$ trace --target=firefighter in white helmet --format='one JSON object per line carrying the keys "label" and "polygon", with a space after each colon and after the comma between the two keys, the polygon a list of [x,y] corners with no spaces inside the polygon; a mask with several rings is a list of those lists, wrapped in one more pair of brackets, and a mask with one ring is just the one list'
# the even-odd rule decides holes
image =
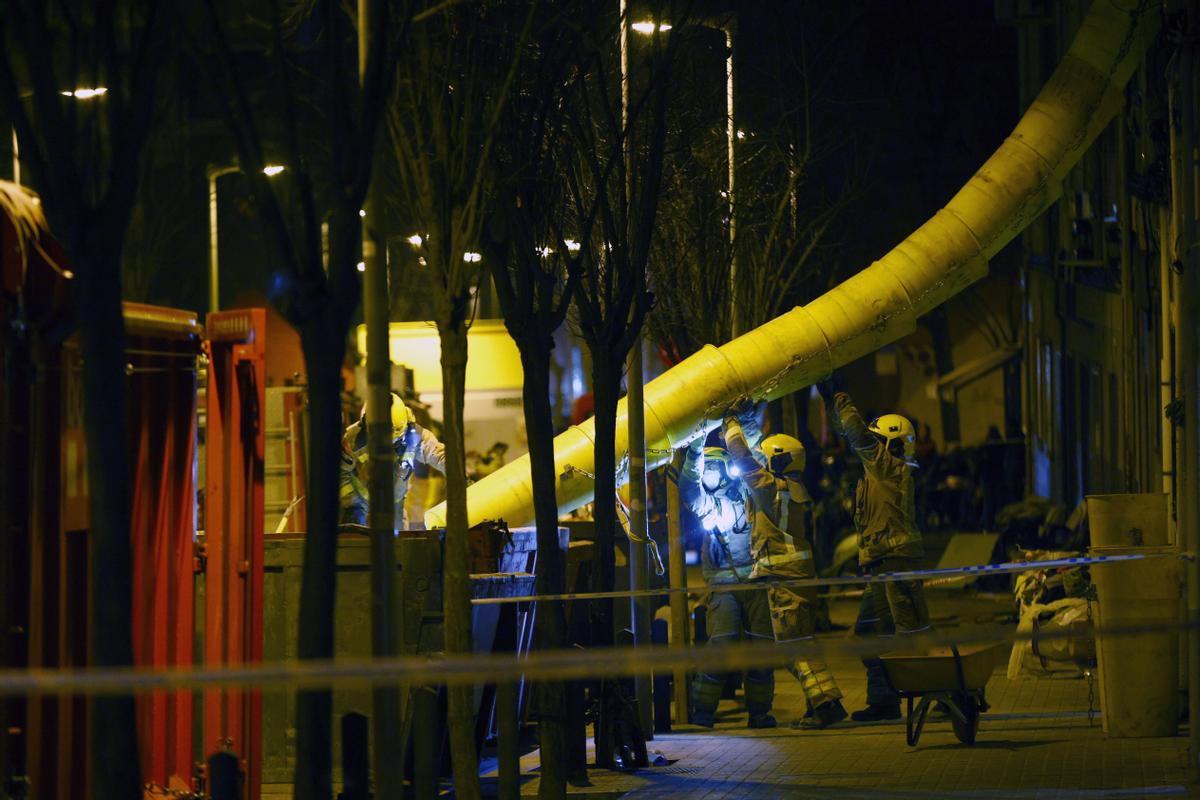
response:
{"label": "firefighter in white helmet", "polygon": [[[836,390],[837,375],[817,385],[827,406],[831,423],[846,439],[863,464],[864,476],[857,488],[854,520],[859,536],[859,570],[866,575],[918,570],[924,551],[921,535],[916,524],[913,471],[915,467],[915,432],[909,419],[897,414],[882,415],[867,425],[845,392]],[[866,584],[854,632],[860,636],[920,633],[930,629],[930,618],[920,579]],[[867,670],[867,708],[851,714],[855,722],[900,718],[899,696],[888,680],[882,662],[877,658],[862,658]]]}
{"label": "firefighter in white helmet", "polygon": [[[396,530],[409,530],[411,525],[405,514],[405,499],[414,467],[419,462],[444,472],[444,447],[432,433],[418,425],[411,411],[397,394],[392,393],[391,414],[395,452],[394,471],[394,486]],[[369,452],[367,441],[366,409],[364,405],[360,418],[346,429],[342,442],[339,489],[341,513],[341,522],[366,525],[368,504],[367,475]],[[412,524],[421,525],[421,520],[412,520]]]}
{"label": "firefighter in white helmet", "polygon": [[[741,474],[751,526],[751,544],[754,562],[751,580],[784,580],[816,577],[810,535],[812,501],[801,479],[807,457],[802,442],[787,434],[775,434],[762,439],[758,431],[755,407],[746,403],[724,417],[725,444]],[[793,723],[793,728],[823,728],[845,719],[847,714],[841,702],[842,694],[827,663],[814,657],[792,661],[787,668],[800,682],[812,713]],[[775,642],[788,643],[815,638],[817,588],[773,585],[767,591]]]}

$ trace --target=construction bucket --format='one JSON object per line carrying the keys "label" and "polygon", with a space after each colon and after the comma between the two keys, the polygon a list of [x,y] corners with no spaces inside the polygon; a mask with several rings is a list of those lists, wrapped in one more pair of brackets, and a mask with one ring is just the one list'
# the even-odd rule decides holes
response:
{"label": "construction bucket", "polygon": [[[1126,547],[1100,546],[1091,548],[1092,556],[1143,555],[1143,559],[1093,565],[1090,571],[1099,596],[1095,614],[1101,709],[1104,732],[1114,738],[1176,736],[1179,713],[1179,635],[1175,629],[1180,617],[1180,573],[1176,547]],[[1149,631],[1120,635],[1116,632],[1150,627]]]}

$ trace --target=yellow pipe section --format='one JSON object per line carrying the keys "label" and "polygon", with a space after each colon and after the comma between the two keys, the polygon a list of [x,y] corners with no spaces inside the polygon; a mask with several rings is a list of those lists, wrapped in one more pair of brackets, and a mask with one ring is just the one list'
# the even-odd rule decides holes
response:
{"label": "yellow pipe section", "polygon": [[[645,422],[649,469],[667,462],[672,451],[716,426],[725,409],[741,398],[775,399],[817,382],[836,368],[913,332],[915,320],[987,274],[988,260],[1060,196],[1064,174],[1077,162],[1123,104],[1123,89],[1158,27],[1157,13],[1133,0],[1096,0],[1066,55],[1010,136],[948,204],[887,255],[806,306],[798,307],[720,347],[707,346],[645,386]],[[504,518],[511,526],[529,524],[534,516],[528,456],[517,459],[468,489],[469,524]],[[592,501],[594,418],[559,435],[554,442],[559,512],[568,512]],[[618,408],[616,449],[619,456],[628,450],[625,401]],[[441,504],[425,513],[426,526],[443,527],[445,510]]]}

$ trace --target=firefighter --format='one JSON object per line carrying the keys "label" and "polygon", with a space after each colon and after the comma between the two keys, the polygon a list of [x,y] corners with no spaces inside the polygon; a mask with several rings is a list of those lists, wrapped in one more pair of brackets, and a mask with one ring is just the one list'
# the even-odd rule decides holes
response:
{"label": "firefighter", "polygon": [[[422,463],[444,472],[444,447],[433,434],[416,423],[412,412],[397,394],[392,393],[391,415],[396,456],[394,463],[394,486],[395,510],[398,530],[410,530],[404,503],[415,464]],[[367,475],[369,452],[367,442],[366,411],[365,404],[360,418],[346,429],[342,442],[342,452],[340,466],[340,493],[341,523],[366,525],[368,506]]]}
{"label": "firefighter", "polygon": [[[859,564],[862,575],[917,570],[924,555],[922,539],[916,524],[914,492],[915,434],[911,421],[898,414],[886,414],[866,424],[848,395],[835,387],[836,376],[817,385],[826,404],[833,427],[844,436],[863,464],[865,474],[857,486],[854,521],[859,537]],[[930,630],[930,619],[920,579],[867,584],[855,625],[856,636],[912,634]],[[888,680],[882,662],[877,658],[863,658],[867,673],[867,707],[850,715],[856,722],[900,719],[900,698]]]}
{"label": "firefighter", "polygon": [[[700,436],[688,449],[679,477],[680,498],[698,517],[703,528],[702,567],[706,584],[710,587],[745,582],[749,577],[753,564],[750,546],[750,528],[743,499],[727,451],[720,447],[704,447]],[[771,622],[765,591],[734,591],[710,591],[707,600],[707,624],[710,646],[719,646],[744,638],[771,640]],[[747,671],[744,688],[749,728],[773,728],[778,723],[770,713],[774,695],[774,673],[769,669]],[[723,675],[700,671],[693,680],[691,722],[712,728],[725,679]]]}
{"label": "firefighter", "polygon": [[[739,469],[750,515],[753,564],[750,580],[781,580],[816,577],[809,531],[812,501],[802,481],[807,456],[801,441],[781,433],[762,439],[757,426],[757,413],[752,405],[743,405],[736,414],[727,414],[724,421],[725,442],[735,466]],[[794,660],[787,668],[800,682],[811,710],[804,718],[793,723],[793,727],[808,729],[826,728],[848,716],[841,702],[842,694],[826,662],[811,658]],[[815,638],[816,587],[769,586],[767,592],[775,642],[785,643]]]}

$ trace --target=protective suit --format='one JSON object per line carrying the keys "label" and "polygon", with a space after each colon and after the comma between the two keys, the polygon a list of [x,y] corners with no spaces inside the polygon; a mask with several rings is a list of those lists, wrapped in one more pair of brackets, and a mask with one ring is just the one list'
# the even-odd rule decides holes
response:
{"label": "protective suit", "polygon": [[[726,445],[741,475],[751,522],[751,547],[754,560],[751,579],[811,578],[816,576],[809,530],[812,500],[800,479],[804,468],[804,449],[800,442],[789,436],[777,435],[762,440],[751,408],[737,417],[728,414],[723,422]],[[822,728],[845,718],[846,713],[840,702],[842,694],[827,663],[817,659],[798,659],[787,668],[800,682],[813,713],[795,725],[806,728]],[[772,586],[767,589],[774,637],[777,642],[794,642],[815,637],[816,587],[800,588]]]}
{"label": "protective suit", "polygon": [[[394,463],[394,493],[397,530],[420,529],[411,526],[405,510],[405,500],[414,468],[418,462],[444,472],[444,447],[434,435],[416,423],[412,413],[397,394],[392,393],[391,413],[396,457]],[[343,437],[339,482],[339,492],[342,523],[366,525],[369,497],[367,488],[368,453],[365,406],[359,420],[348,427]],[[411,525],[423,527],[422,519],[411,520]]]}
{"label": "protective suit", "polygon": [[[835,392],[827,381],[819,387],[835,429],[845,437],[863,464],[865,476],[857,486],[854,523],[859,533],[859,561],[862,574],[877,574],[918,569],[925,551],[915,520],[914,483],[912,473],[916,463],[913,453],[915,435],[910,422],[899,415],[886,415],[867,425],[845,392]],[[931,629],[921,580],[867,584],[855,625],[856,636],[918,633]],[[856,721],[900,718],[899,696],[888,680],[882,662],[876,658],[863,658],[867,671],[867,709],[853,713]]]}
{"label": "protective suit", "polygon": [[[743,582],[749,578],[753,565],[750,543],[750,527],[736,477],[730,474],[728,455],[722,448],[703,448],[703,439],[698,439],[689,448],[679,476],[680,497],[700,519],[706,534],[702,552],[702,570],[708,586]],[[710,592],[707,601],[709,646],[720,646],[746,637],[767,640],[772,638],[770,613],[765,593],[761,591]],[[777,722],[770,714],[774,693],[774,673],[769,669],[747,671],[744,690],[751,728],[774,727]],[[699,672],[693,681],[691,722],[712,728],[725,679],[723,675]]]}

